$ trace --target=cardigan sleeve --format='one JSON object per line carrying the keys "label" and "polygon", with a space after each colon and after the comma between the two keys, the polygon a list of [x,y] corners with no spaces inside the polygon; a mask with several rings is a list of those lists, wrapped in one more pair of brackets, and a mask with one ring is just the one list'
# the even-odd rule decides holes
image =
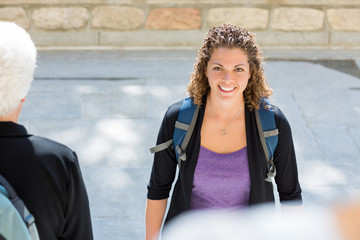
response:
{"label": "cardigan sleeve", "polygon": [[293,204],[297,205],[302,203],[301,188],[298,179],[298,173],[295,152],[290,126],[286,118],[279,108],[275,107],[275,117],[276,125],[279,130],[279,135],[278,144],[274,154],[274,162],[276,169],[277,173],[275,179],[277,186],[279,194],[280,202],[283,204]]}
{"label": "cardigan sleeve", "polygon": [[73,152],[73,158],[68,160],[69,168],[69,182],[67,188],[66,196],[67,200],[66,207],[64,214],[65,220],[65,224],[62,237],[61,239],[67,240],[70,239],[84,239],[89,240],[93,239],[92,227],[88,197],[84,182],[82,176],[78,160],[75,152]]}
{"label": "cardigan sleeve", "polygon": [[[148,199],[157,200],[165,199],[169,197],[169,193],[176,174],[177,163],[175,153],[172,146],[162,151],[158,152],[154,154],[154,159],[149,183],[147,187],[148,191],[147,196]],[[159,131],[157,140],[157,144],[160,144],[172,139],[175,126],[175,122],[177,118],[182,102],[178,102],[169,107],[164,117]]]}

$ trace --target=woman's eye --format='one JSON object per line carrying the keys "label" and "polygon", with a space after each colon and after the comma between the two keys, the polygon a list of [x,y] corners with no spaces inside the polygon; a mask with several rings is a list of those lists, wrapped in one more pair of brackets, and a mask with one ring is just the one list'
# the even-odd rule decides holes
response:
{"label": "woman's eye", "polygon": [[220,71],[222,69],[219,67],[214,67],[213,69],[216,71]]}
{"label": "woman's eye", "polygon": [[235,71],[238,72],[242,72],[245,71],[241,68],[236,68]]}

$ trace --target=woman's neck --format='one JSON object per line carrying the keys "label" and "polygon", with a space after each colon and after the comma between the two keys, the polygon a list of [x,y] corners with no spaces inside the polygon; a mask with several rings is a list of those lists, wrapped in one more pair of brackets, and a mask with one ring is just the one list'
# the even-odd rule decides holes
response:
{"label": "woman's neck", "polygon": [[238,111],[243,109],[244,105],[244,99],[243,94],[241,97],[232,99],[228,99],[227,101],[220,101],[214,97],[210,94],[209,94],[207,98],[207,104],[216,115],[219,119],[227,119],[233,117]]}
{"label": "woman's neck", "polygon": [[243,118],[244,108],[244,97],[232,100],[226,101],[220,101],[215,98],[212,98],[210,93],[207,99],[207,104],[206,104],[209,108],[209,113],[214,112],[211,114],[215,114],[217,119],[221,121],[222,122],[229,122],[235,115],[239,115],[236,117],[239,119]]}

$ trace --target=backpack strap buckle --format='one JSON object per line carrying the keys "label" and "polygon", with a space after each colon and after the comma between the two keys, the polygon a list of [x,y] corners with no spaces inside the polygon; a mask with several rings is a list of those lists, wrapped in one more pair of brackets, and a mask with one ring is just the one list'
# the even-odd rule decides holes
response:
{"label": "backpack strap buckle", "polygon": [[268,171],[267,175],[265,179],[265,181],[270,182],[272,182],[272,180],[276,175],[276,169],[274,164],[273,163],[273,159],[274,158],[270,159],[271,164],[272,163],[269,168]]}
{"label": "backpack strap buckle", "polygon": [[184,151],[178,144],[175,149],[177,154],[178,154],[179,161],[178,162],[179,168],[181,165],[181,161],[186,161],[186,151]]}

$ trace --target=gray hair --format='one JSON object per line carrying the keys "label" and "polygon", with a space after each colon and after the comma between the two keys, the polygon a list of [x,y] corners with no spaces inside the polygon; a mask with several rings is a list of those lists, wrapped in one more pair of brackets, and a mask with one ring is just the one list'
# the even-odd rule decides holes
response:
{"label": "gray hair", "polygon": [[14,23],[0,21],[0,116],[6,116],[13,111],[19,106],[21,100],[25,98],[30,88],[31,83],[33,80],[34,71],[36,66],[36,62],[37,52],[34,44],[29,35],[25,30]]}

